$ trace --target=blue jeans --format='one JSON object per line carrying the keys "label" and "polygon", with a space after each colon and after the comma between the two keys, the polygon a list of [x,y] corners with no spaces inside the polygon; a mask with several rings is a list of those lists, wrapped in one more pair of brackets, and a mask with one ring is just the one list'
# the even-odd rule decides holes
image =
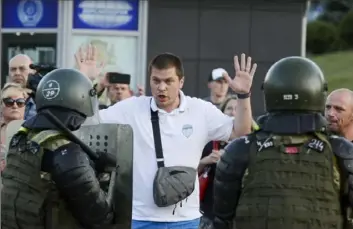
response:
{"label": "blue jeans", "polygon": [[200,221],[200,219],[197,219],[188,221],[172,222],[158,222],[144,221],[132,220],[132,229],[198,229]]}

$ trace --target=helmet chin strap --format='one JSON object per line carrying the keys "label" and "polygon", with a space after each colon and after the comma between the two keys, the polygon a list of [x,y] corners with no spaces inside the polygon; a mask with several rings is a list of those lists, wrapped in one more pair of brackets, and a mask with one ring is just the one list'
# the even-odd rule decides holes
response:
{"label": "helmet chin strap", "polygon": [[278,113],[276,114],[269,114],[267,118],[261,126],[262,130],[277,134],[302,134],[316,132],[325,131],[327,124],[327,122],[323,115],[318,113],[298,114],[282,114]]}

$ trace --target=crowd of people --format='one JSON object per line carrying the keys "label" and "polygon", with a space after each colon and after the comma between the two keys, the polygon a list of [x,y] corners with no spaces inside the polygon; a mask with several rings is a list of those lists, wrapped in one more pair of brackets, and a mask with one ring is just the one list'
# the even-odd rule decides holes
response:
{"label": "crowd of people", "polygon": [[[36,91],[41,92],[46,83],[53,79],[57,82],[70,81],[63,93],[70,87],[76,87],[78,93],[64,97],[72,97],[72,102],[62,103],[63,96],[48,99],[40,92],[34,98],[27,86],[28,77],[36,72],[29,68],[31,61],[28,56],[21,54],[12,58],[9,63],[9,80],[1,91],[1,165],[3,184],[2,196],[7,200],[2,205],[2,228],[43,228],[47,229],[66,228],[114,228],[114,207],[109,204],[105,189],[101,187],[97,178],[97,166],[84,162],[87,156],[76,144],[65,138],[52,139],[44,145],[50,152],[42,153],[40,157],[26,151],[18,153],[22,137],[27,141],[41,133],[56,128],[47,123],[44,113],[49,110],[72,131],[78,130],[87,118],[98,113],[101,123],[129,124],[133,131],[133,194],[131,228],[136,229],[183,229],[318,228],[350,228],[352,188],[353,144],[353,92],[348,89],[334,90],[326,99],[327,85],[320,69],[314,62],[302,57],[287,57],[276,62],[267,73],[264,83],[266,114],[254,121],[250,102],[252,82],[257,66],[252,59],[244,54],[233,57],[235,76],[231,77],[223,68],[213,69],[208,77],[209,96],[203,99],[186,96],[182,90],[185,78],[182,60],[172,53],[160,54],[151,60],[148,70],[152,96],[146,96],[142,87],[135,95],[130,88],[130,75],[113,73],[122,80],[112,82],[110,73],[101,73],[102,66],[97,63],[97,53],[94,46],[81,47],[75,55],[78,69],[57,69],[44,76]],[[49,173],[62,198],[69,206],[62,211],[70,211],[70,217],[63,219],[63,226],[45,222],[43,226],[37,226],[54,211],[28,212],[29,216],[17,215],[18,211],[24,211],[25,207],[11,208],[19,203],[15,193],[34,185],[24,174],[32,172],[36,174]],[[13,120],[23,120],[25,131],[20,132],[7,144],[6,125]],[[93,101],[105,93],[110,102],[102,104],[96,109]],[[107,163],[102,159],[94,159],[93,164]],[[36,197],[46,200],[42,192],[38,191]],[[32,162],[38,166],[29,168],[26,163]],[[41,208],[41,202],[37,201],[35,207]],[[161,177],[168,180],[167,184],[161,181]],[[29,200],[29,195],[20,201]],[[24,152],[31,155],[24,158]],[[96,93],[89,93],[93,88]]]}

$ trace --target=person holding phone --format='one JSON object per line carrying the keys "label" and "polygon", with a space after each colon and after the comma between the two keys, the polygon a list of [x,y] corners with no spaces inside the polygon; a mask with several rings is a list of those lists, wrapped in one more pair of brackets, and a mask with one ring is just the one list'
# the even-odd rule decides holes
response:
{"label": "person holding phone", "polygon": [[[134,96],[134,92],[130,89],[131,75],[127,74],[115,72],[108,72],[107,74],[106,72],[107,88],[107,97],[108,97],[110,101],[110,105],[114,105],[116,103],[131,97]],[[144,90],[143,88],[138,86],[138,91],[137,95],[140,96],[145,94]]]}
{"label": "person holding phone", "polygon": [[132,92],[130,88],[130,84],[131,76],[128,74],[124,74],[116,72],[108,72],[107,74],[107,78],[109,82],[109,86],[107,88],[107,95],[111,103],[111,105],[113,105],[118,102],[131,97],[132,96]]}

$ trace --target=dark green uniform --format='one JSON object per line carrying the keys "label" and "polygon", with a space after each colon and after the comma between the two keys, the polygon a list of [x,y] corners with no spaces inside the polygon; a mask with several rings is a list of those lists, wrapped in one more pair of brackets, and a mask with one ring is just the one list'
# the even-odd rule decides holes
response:
{"label": "dark green uniform", "polygon": [[[214,206],[215,216],[214,229],[228,228],[245,229],[340,229],[345,228],[344,208],[341,202],[342,192],[340,175],[344,172],[351,173],[353,162],[353,144],[342,138],[328,136],[325,132],[326,121],[321,115],[324,108],[327,88],[322,72],[316,64],[306,58],[298,57],[289,57],[281,60],[274,64],[267,73],[263,86],[267,115],[261,119],[261,129],[252,134],[235,140],[225,148],[225,152],[217,166],[215,181]],[[338,162],[335,168],[336,158]]]}
{"label": "dark green uniform", "polygon": [[62,122],[65,127],[72,131],[76,131],[87,118],[93,116],[97,105],[97,100],[91,81],[78,71],[69,69],[55,70],[44,76],[38,87],[36,94],[37,115],[25,122],[20,130],[11,140],[7,160],[7,165],[2,175],[3,186],[1,196],[1,229],[55,229],[106,228],[113,220],[113,210],[106,197],[106,190],[102,189],[96,175],[104,165],[100,158],[92,161],[79,145],[69,140],[62,131],[50,122],[45,115],[44,111],[50,111]]}

